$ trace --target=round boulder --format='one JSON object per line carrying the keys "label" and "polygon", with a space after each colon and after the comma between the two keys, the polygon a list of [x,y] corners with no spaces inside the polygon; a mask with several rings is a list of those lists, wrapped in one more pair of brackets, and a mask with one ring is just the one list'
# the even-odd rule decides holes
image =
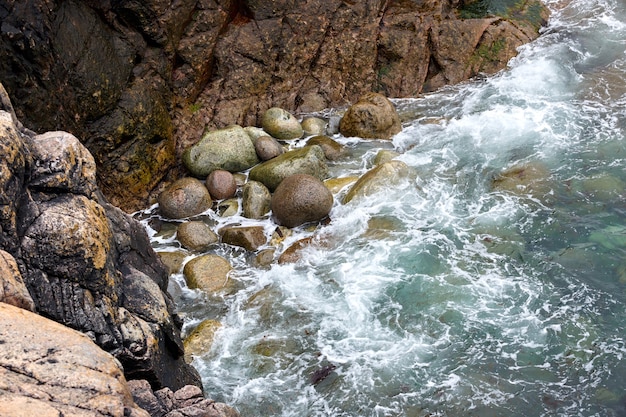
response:
{"label": "round boulder", "polygon": [[209,209],[212,205],[212,199],[206,187],[200,180],[189,177],[185,177],[174,182],[162,192],[158,197],[159,211],[164,217],[172,219],[180,219],[190,217],[201,213]]}
{"label": "round boulder", "polygon": [[326,127],[328,123],[324,120],[316,117],[308,117],[303,120],[301,124],[305,134],[310,135],[324,135],[326,132]]}
{"label": "round boulder", "polygon": [[210,227],[205,223],[201,221],[192,221],[190,222],[186,222],[180,225],[177,230],[177,238],[178,240],[184,248],[194,251],[205,251],[212,245],[218,242],[219,238],[216,233],[212,231]]}
{"label": "round boulder", "polygon": [[207,132],[198,143],[186,149],[182,156],[182,160],[186,168],[190,171],[193,176],[200,178],[205,178],[212,172],[219,169],[234,172],[242,171],[250,168],[259,162],[254,146],[253,142],[250,137],[242,127],[237,125],[233,125],[223,129]]}
{"label": "round boulder", "polygon": [[266,161],[276,157],[284,153],[284,149],[278,141],[272,137],[268,136],[261,136],[256,140],[254,144],[256,152],[258,156],[262,161]]}
{"label": "round boulder", "polygon": [[271,208],[275,219],[278,224],[288,227],[295,227],[307,223],[321,220],[329,214],[333,204],[333,197],[331,193],[321,180],[308,174],[297,174],[288,177],[280,183],[272,197],[271,204]]}
{"label": "round boulder", "polygon": [[401,122],[394,106],[386,97],[378,93],[370,93],[365,94],[359,98],[358,102],[351,106],[347,111],[341,120],[339,127],[341,134],[348,137],[357,137],[369,139],[389,139],[394,135],[401,131]]}
{"label": "round boulder", "polygon": [[233,174],[228,171],[222,170],[216,170],[209,174],[206,180],[206,186],[213,199],[220,200],[227,199],[235,196],[237,189],[237,185]]}
{"label": "round boulder", "polygon": [[209,293],[225,289],[230,285],[229,274],[232,268],[231,264],[225,258],[212,254],[206,254],[193,259],[186,264],[183,269],[183,273],[189,288],[203,290]]}
{"label": "round boulder", "polygon": [[299,121],[289,112],[280,108],[274,107],[267,110],[262,116],[261,123],[263,130],[275,138],[283,140],[297,139],[303,136],[303,129]]}

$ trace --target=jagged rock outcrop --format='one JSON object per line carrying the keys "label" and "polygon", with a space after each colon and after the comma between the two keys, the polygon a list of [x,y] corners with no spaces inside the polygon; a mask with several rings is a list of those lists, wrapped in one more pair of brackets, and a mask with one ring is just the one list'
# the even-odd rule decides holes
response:
{"label": "jagged rock outcrop", "polygon": [[367,0],[356,2],[333,0],[259,2],[248,0],[183,0],[171,3],[160,0],[101,1],[52,0],[25,0],[0,4],[0,78],[14,99],[20,119],[35,131],[65,130],[82,139],[97,161],[99,185],[111,203],[128,210],[145,207],[150,191],[156,189],[169,172],[177,178],[182,170],[177,158],[184,149],[199,140],[205,128],[220,128],[230,124],[257,125],[263,112],[276,105],[296,113],[352,104],[361,94],[375,90],[389,97],[413,96],[449,83],[459,82],[482,72],[493,72],[504,67],[518,46],[536,37],[546,9],[536,0],[507,1],[496,17],[487,6],[504,0],[423,0]]}
{"label": "jagged rock outcrop", "polygon": [[30,308],[31,302],[39,314],[88,335],[98,346],[115,356],[123,366],[126,377],[147,379],[156,388],[166,386],[175,390],[188,384],[201,385],[197,372],[184,361],[179,321],[167,291],[168,272],[152,249],[144,228],[124,212],[108,203],[101,194],[96,184],[96,165],[92,156],[76,137],[66,132],[48,132],[41,135],[32,135],[17,124],[9,101],[0,89],[1,102],[0,113],[0,208],[0,243],[6,272],[18,269],[32,301],[19,290],[19,280],[7,287],[3,275],[0,285],[13,290],[4,291],[3,301],[18,300],[15,304]]}

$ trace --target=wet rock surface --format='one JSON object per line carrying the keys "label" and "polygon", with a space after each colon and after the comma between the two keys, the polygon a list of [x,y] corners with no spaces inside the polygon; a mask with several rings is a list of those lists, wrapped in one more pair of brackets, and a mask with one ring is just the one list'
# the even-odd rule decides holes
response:
{"label": "wet rock surface", "polygon": [[[0,148],[6,156],[0,159],[0,208],[2,268],[13,279],[9,286],[3,278],[3,300],[34,310],[41,315],[86,334],[97,346],[115,357],[124,366],[124,373],[128,379],[139,377],[149,380],[155,387],[167,386],[176,389],[188,384],[201,385],[197,372],[184,362],[180,325],[167,289],[168,272],[153,250],[143,226],[104,199],[96,184],[96,168],[93,157],[77,138],[67,132],[51,132],[37,136],[14,123],[8,104],[4,103],[0,115]],[[20,276],[28,292],[28,297],[20,283]]]}

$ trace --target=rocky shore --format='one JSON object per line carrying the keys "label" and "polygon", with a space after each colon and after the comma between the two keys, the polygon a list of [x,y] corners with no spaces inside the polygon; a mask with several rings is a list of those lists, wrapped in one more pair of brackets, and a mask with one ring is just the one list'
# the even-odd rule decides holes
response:
{"label": "rocky shore", "polygon": [[80,138],[93,156],[98,167],[97,182],[111,204],[130,212],[147,207],[150,197],[159,193],[164,185],[183,175],[179,162],[182,152],[208,131],[234,124],[245,126],[259,125],[262,115],[271,107],[281,107],[297,114],[350,105],[370,90],[394,98],[410,97],[484,73],[492,73],[504,68],[519,46],[537,37],[539,28],[548,15],[540,0],[443,0],[409,1],[368,0],[356,2],[319,0],[303,2],[284,1],[182,0],[171,3],[159,0],[103,1],[49,0],[26,0],[0,5],[0,79],[12,97],[21,122],[37,132],[64,130]]}
{"label": "rocky shore", "polygon": [[38,135],[24,128],[18,120],[4,88],[0,85],[0,286],[0,414],[8,416],[27,415],[143,416],[149,415],[134,403],[127,379],[144,380],[132,393],[142,398],[154,391],[164,399],[161,415],[188,415],[181,411],[189,407],[208,411],[201,415],[224,416],[238,415],[233,409],[202,398],[199,375],[184,359],[184,349],[180,334],[181,325],[167,290],[168,272],[152,249],[143,227],[122,211],[108,203],[96,185],[96,165],[89,151],[71,134],[59,131]]}
{"label": "rocky shore", "polygon": [[[405,97],[502,69],[520,45],[536,37],[547,12],[536,0],[511,1],[504,12],[493,13],[484,0],[377,1],[272,2],[272,7],[251,1],[162,1],[96,2],[26,0],[0,6],[0,235],[0,415],[169,416],[237,416],[235,409],[204,397],[198,372],[189,364],[195,353],[207,350],[219,322],[203,322],[182,342],[182,321],[167,290],[170,272],[183,268],[181,257],[171,253],[155,254],[143,226],[126,213],[156,203],[164,221],[176,225],[176,237],[184,251],[204,254],[183,266],[188,286],[210,292],[223,290],[232,267],[228,260],[208,251],[218,243],[246,250],[258,266],[297,260],[300,250],[315,241],[307,239],[276,251],[291,229],[325,222],[339,190],[344,204],[415,175],[391,153],[380,153],[376,167],[360,178],[328,178],[328,162],[345,157],[347,151],[330,137],[335,132],[363,138],[388,139],[401,130],[399,117],[386,96]],[[235,213],[263,225],[226,224],[217,228],[200,215],[211,211],[226,219]],[[340,121],[293,116],[351,104]]]}

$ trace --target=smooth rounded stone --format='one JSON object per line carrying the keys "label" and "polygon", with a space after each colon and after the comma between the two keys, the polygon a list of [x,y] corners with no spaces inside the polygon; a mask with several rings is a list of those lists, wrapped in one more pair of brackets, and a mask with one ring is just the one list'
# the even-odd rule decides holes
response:
{"label": "smooth rounded stone", "polygon": [[180,225],[177,230],[177,239],[184,248],[194,251],[202,252],[208,250],[209,247],[219,242],[219,237],[207,224],[201,221],[189,221],[191,222],[186,222]]}
{"label": "smooth rounded stone", "polygon": [[322,180],[328,177],[328,168],[323,150],[319,145],[308,146],[290,151],[268,161],[262,163],[252,168],[249,174],[249,179],[263,183],[270,191],[274,191],[283,180],[289,176],[296,174],[308,174]]}
{"label": "smooth rounded stone", "polygon": [[372,195],[388,189],[397,185],[403,180],[410,177],[412,173],[410,169],[404,162],[394,160],[384,163],[375,167],[363,175],[359,179],[350,189],[343,199],[343,203],[345,204],[356,198],[360,198]]}
{"label": "smooth rounded stone", "polygon": [[234,198],[233,199],[229,199],[221,201],[217,206],[216,209],[217,214],[221,217],[231,217],[237,215],[239,212],[240,204],[238,199]]}
{"label": "smooth rounded stone", "polygon": [[225,170],[231,172],[235,172],[247,170],[259,162],[253,143],[250,137],[242,127],[237,125],[233,125],[223,129],[207,132],[198,143],[186,149],[182,155],[182,159],[185,166],[193,175],[199,178],[205,178],[212,172],[216,170]]}
{"label": "smooth rounded stone", "polygon": [[373,161],[374,166],[375,165],[379,165],[385,162],[388,162],[396,158],[401,155],[401,154],[395,151],[390,150],[382,149],[376,155]]}
{"label": "smooth rounded stone", "polygon": [[343,189],[347,186],[355,183],[360,177],[354,176],[350,176],[348,177],[331,178],[324,181],[325,186],[335,195],[339,193]]}
{"label": "smooth rounded stone", "polygon": [[260,251],[254,258],[253,261],[254,266],[261,268],[265,268],[269,266],[273,263],[276,250],[275,248],[269,248]]}
{"label": "smooth rounded stone", "polygon": [[203,321],[184,339],[185,355],[185,361],[190,364],[194,356],[199,356],[207,353],[211,347],[216,333],[222,326],[220,322],[215,320],[208,319]]}
{"label": "smooth rounded stone", "polygon": [[227,289],[233,284],[229,278],[229,272],[233,269],[228,260],[220,256],[212,254],[205,254],[193,259],[186,264],[183,269],[183,274],[190,289],[199,289],[209,293],[215,292],[221,290]]}
{"label": "smooth rounded stone", "polygon": [[189,255],[186,251],[178,250],[177,251],[157,252],[157,254],[162,262],[168,269],[170,275],[181,272],[185,258]]}
{"label": "smooth rounded stone", "polygon": [[265,231],[263,226],[224,226],[219,232],[222,242],[231,245],[241,247],[249,251],[255,251],[261,246],[267,244],[267,239],[265,235]]}
{"label": "smooth rounded stone", "polygon": [[303,129],[299,121],[289,112],[280,108],[274,107],[267,110],[263,115],[261,119],[261,125],[264,131],[276,139],[284,140],[297,139],[303,136]]}
{"label": "smooth rounded stone", "polygon": [[299,226],[305,223],[319,221],[328,216],[332,207],[334,199],[332,194],[321,180],[310,175],[304,174],[297,174],[288,177],[278,186],[272,197],[271,204],[271,208],[275,219],[278,224],[288,227],[294,227]]}
{"label": "smooth rounded stone", "polygon": [[345,155],[345,150],[343,146],[329,137],[322,135],[314,136],[307,140],[306,145],[309,146],[317,145],[321,147],[324,152],[326,159],[333,161],[336,160]]}
{"label": "smooth rounded stone", "polygon": [[519,196],[525,196],[529,195],[534,198],[543,199],[547,198],[552,188],[550,180],[550,172],[548,168],[540,162],[530,162],[513,166],[500,173],[492,182],[493,189],[500,191],[506,191]]}
{"label": "smooth rounded stone", "polygon": [[234,197],[237,191],[237,185],[233,174],[228,171],[222,170],[215,170],[208,175],[205,183],[208,190],[213,199],[220,200],[226,199]]}
{"label": "smooth rounded stone", "polygon": [[201,213],[211,208],[212,204],[212,199],[206,187],[199,179],[188,177],[177,180],[160,193],[158,197],[159,210],[160,214],[167,218],[174,219],[180,219],[190,217]]}
{"label": "smooth rounded stone", "polygon": [[270,211],[271,194],[267,187],[260,182],[256,181],[250,181],[244,185],[242,191],[242,195],[243,216],[252,219],[261,219]]}
{"label": "smooth rounded stone", "polygon": [[305,134],[308,135],[326,135],[326,127],[328,123],[324,120],[316,117],[308,117],[304,118],[301,124]]}
{"label": "smooth rounded stone", "polygon": [[266,161],[274,158],[284,153],[284,148],[277,140],[270,136],[260,136],[256,141],[254,146],[258,157],[263,161]]}
{"label": "smooth rounded stone", "polygon": [[401,131],[401,123],[394,105],[384,96],[378,93],[369,92],[365,94],[358,99],[357,103],[350,106],[342,118],[339,127],[341,134],[347,137],[358,137],[368,139],[389,139],[393,136]]}

